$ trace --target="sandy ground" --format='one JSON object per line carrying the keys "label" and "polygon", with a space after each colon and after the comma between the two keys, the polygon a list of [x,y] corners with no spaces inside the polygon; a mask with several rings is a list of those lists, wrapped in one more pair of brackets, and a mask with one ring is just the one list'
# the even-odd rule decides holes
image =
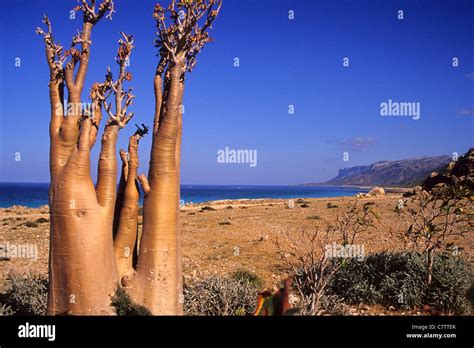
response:
{"label": "sandy ground", "polygon": [[[285,245],[285,234],[297,234],[298,229],[306,228],[312,230],[334,220],[338,210],[348,208],[356,199],[362,205],[371,201],[371,207],[379,215],[379,223],[358,237],[356,244],[364,244],[365,254],[376,251],[403,249],[404,245],[397,232],[402,224],[394,210],[401,193],[390,193],[382,197],[356,198],[351,197],[304,199],[307,207],[294,198],[294,208],[288,208],[289,200],[281,199],[218,201],[189,205],[181,209],[181,224],[183,240],[184,280],[190,283],[216,274],[223,275],[242,269],[254,272],[263,279],[266,286],[271,287],[286,277],[285,263],[281,259],[276,240]],[[48,265],[49,233],[49,219],[48,206],[35,209],[20,207],[15,207],[0,209],[0,244],[32,244],[38,247],[38,260],[16,258],[0,261],[0,288],[4,279],[10,272],[19,273],[31,272],[47,273]],[[327,203],[335,204],[339,208],[327,209]],[[465,252],[471,255],[472,250],[466,248]],[[368,308],[364,311],[369,312],[373,309]]]}

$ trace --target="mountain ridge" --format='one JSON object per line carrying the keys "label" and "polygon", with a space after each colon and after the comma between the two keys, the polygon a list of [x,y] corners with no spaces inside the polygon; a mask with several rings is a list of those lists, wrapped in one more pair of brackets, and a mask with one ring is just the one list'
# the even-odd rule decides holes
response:
{"label": "mountain ridge", "polygon": [[384,160],[375,162],[368,165],[362,165],[340,169],[337,176],[323,183],[325,185],[371,186],[397,186],[402,187],[407,186],[411,186],[422,183],[431,173],[443,169],[453,159],[449,156],[445,155],[439,156],[426,156],[397,160]]}

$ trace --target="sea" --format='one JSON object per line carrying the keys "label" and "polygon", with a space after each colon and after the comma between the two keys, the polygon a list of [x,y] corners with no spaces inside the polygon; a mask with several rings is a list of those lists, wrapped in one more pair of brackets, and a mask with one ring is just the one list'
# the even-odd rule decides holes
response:
{"label": "sea", "polygon": [[[284,199],[301,198],[327,198],[345,196],[352,196],[358,193],[365,193],[369,190],[365,188],[332,186],[305,186],[301,185],[297,186],[243,185],[181,185],[181,204],[199,203],[218,200],[252,199],[269,198],[280,198]],[[48,204],[48,197],[49,183],[0,183],[0,208],[4,208],[16,205],[24,206],[35,208]]]}

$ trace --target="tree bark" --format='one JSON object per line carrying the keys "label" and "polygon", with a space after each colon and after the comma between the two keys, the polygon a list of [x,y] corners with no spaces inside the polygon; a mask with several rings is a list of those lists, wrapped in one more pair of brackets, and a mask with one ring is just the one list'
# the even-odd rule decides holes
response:
{"label": "tree bark", "polygon": [[[38,30],[45,38],[47,59],[50,70],[50,91],[51,111],[50,134],[50,170],[51,174],[50,197],[51,230],[50,241],[48,314],[112,314],[113,310],[110,306],[110,298],[113,294],[118,280],[118,274],[113,251],[111,201],[114,197],[116,172],[113,167],[116,138],[116,132],[108,131],[103,142],[102,154],[110,157],[99,163],[99,172],[98,195],[90,175],[90,152],[96,138],[98,124],[101,118],[100,105],[93,111],[97,112],[94,118],[84,117],[81,102],[81,98],[90,55],[90,40],[93,24],[85,20],[80,38],[82,45],[79,59],[74,55],[64,69],[53,62],[60,51],[53,40],[49,21],[46,16],[44,21],[48,26],[48,33]],[[68,104],[66,108],[68,114],[64,115],[62,102],[64,93],[63,75],[69,92]],[[75,80],[73,78],[76,63],[80,63]]]}
{"label": "tree bark", "polygon": [[117,230],[114,239],[114,248],[120,280],[125,275],[129,276],[133,275],[133,257],[136,253],[136,245],[138,234],[138,224],[139,202],[140,195],[137,183],[137,170],[139,165],[138,158],[138,144],[139,136],[133,135],[129,141],[128,155],[122,151],[122,160],[127,162],[125,168],[127,171],[124,181],[122,204],[119,208]]}
{"label": "tree bark", "polygon": [[108,223],[106,211],[97,201],[94,185],[90,176],[90,145],[89,138],[92,125],[90,119],[82,120],[81,136],[77,145],[60,174],[52,183],[50,208],[51,218],[50,287],[48,302],[48,314],[111,314],[110,297],[114,292],[118,278],[116,265],[113,258],[112,225]]}
{"label": "tree bark", "polygon": [[[131,74],[124,71],[133,46],[133,37],[122,33],[116,62],[120,65],[119,79],[114,83],[109,69],[104,84],[94,84],[91,90],[91,99],[95,102],[92,118],[82,110],[81,98],[90,57],[91,35],[94,25],[109,11],[108,18],[114,11],[113,0],[104,0],[96,7],[96,2],[83,0],[77,8],[84,13],[82,32],[75,36],[70,49],[66,51],[53,40],[50,20],[45,16],[43,22],[49,27],[47,32],[38,27],[37,32],[45,37],[47,63],[51,71],[49,85],[51,108],[50,135],[50,163],[51,183],[49,192],[51,223],[49,277],[48,314],[113,314],[111,299],[120,281],[138,303],[149,308],[153,314],[183,314],[183,289],[181,239],[179,224],[180,202],[180,169],[182,126],[181,110],[184,88],[184,74],[195,66],[197,54],[211,39],[207,31],[218,14],[222,1],[177,3],[165,9],[159,5],[155,6],[154,16],[157,21],[158,33],[157,43],[161,58],[154,78],[155,112],[148,178],[143,175],[138,176],[138,141],[149,129],[144,125],[130,138],[128,153],[121,151],[123,165],[117,193],[117,169],[116,146],[119,132],[134,115],[126,112],[134,97],[130,90],[124,91],[121,84],[131,80]],[[102,115],[102,105],[109,115],[102,138],[96,187],[90,176],[90,151],[95,144]],[[138,249],[138,208],[139,196],[138,181],[144,190],[143,231]],[[185,21],[174,16],[174,5],[185,10]],[[68,91],[68,115],[63,112],[64,86]],[[115,114],[106,100],[112,90],[115,96]],[[166,11],[173,23],[167,30],[164,18]],[[199,26],[198,22],[202,17],[205,24]],[[80,52],[74,47],[81,42]]]}
{"label": "tree bark", "polygon": [[182,280],[180,252],[178,223],[179,209],[179,185],[178,170],[176,160],[176,151],[180,110],[182,99],[180,84],[182,66],[175,65],[170,68],[169,91],[167,95],[165,110],[161,114],[158,127],[153,136],[149,174],[148,179],[151,189],[144,199],[144,209],[143,232],[140,244],[140,253],[137,266],[136,277],[132,283],[131,290],[138,302],[142,303],[154,313],[169,315],[182,314]]}

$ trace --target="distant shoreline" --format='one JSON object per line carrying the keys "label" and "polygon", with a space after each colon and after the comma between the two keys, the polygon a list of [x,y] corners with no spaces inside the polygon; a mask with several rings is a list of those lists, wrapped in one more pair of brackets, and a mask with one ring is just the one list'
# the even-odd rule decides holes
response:
{"label": "distant shoreline", "polygon": [[[334,197],[302,197],[280,198],[253,198],[231,199],[225,199],[188,203],[181,207],[181,211],[184,211],[198,209],[204,206],[207,206],[220,209],[224,209],[229,206],[238,207],[247,207],[268,204],[288,204],[289,199],[296,202],[294,203],[309,202],[313,201],[318,202],[331,200],[334,201],[345,201],[354,199],[361,200],[365,200],[376,199],[373,197],[362,197],[357,198],[354,196],[336,196]],[[6,213],[22,213],[26,214],[35,213],[47,213],[50,207],[46,204],[38,207],[32,207],[21,205],[15,205],[7,207],[0,207],[0,215]],[[394,196],[384,196],[376,198],[378,199],[389,198]],[[141,203],[139,207],[143,207]],[[393,193],[400,193],[398,192],[390,192]]]}
{"label": "distant shoreline", "polygon": [[387,192],[397,193],[402,192],[400,193],[411,191],[413,187],[414,186],[400,186],[378,185],[369,185],[365,186],[361,185],[336,185],[325,183],[306,183],[302,184],[297,184],[294,186],[301,186],[305,187],[318,186],[335,187],[346,188],[360,189],[369,190],[376,187],[382,187]]}
{"label": "distant shoreline", "polygon": [[[366,193],[370,189],[351,187],[327,186],[301,186],[279,185],[181,185],[181,204],[198,203],[225,200],[248,199],[272,199],[325,198],[329,198],[349,196],[353,196],[359,193]],[[48,204],[49,184],[38,184],[32,183],[24,184],[0,183],[0,207],[9,207],[14,205],[32,207],[39,207]]]}

